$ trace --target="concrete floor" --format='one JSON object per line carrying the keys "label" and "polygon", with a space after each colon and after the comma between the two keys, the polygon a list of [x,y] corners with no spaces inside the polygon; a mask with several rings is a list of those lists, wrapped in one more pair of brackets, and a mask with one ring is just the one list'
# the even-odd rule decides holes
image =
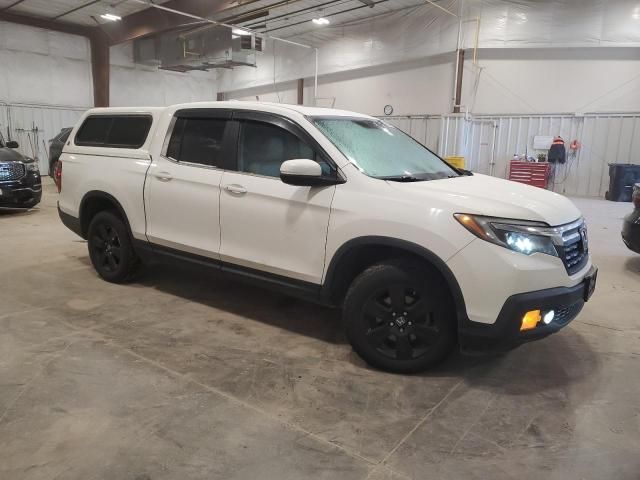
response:
{"label": "concrete floor", "polygon": [[619,237],[620,222],[630,205],[580,199],[576,201],[589,220],[592,251],[600,268],[599,289],[580,317],[563,332],[500,357],[470,358],[454,355],[439,369],[413,377],[387,374],[365,367],[340,334],[338,313],[230,281],[205,272],[157,267],[146,270],[135,283],[121,287],[100,281],[89,265],[85,243],[63,227],[56,216],[54,188],[48,183],[44,202],[37,212],[0,214],[0,479],[262,479],[540,479],[640,479],[640,258],[625,250]]}

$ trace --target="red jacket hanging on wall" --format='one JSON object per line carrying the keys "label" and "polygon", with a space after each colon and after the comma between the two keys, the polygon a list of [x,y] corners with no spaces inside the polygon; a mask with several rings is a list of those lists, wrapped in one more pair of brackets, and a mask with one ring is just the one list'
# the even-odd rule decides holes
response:
{"label": "red jacket hanging on wall", "polygon": [[564,164],[566,161],[566,152],[565,143],[563,139],[558,136],[554,140],[552,145],[548,153],[548,161],[551,163],[557,163]]}

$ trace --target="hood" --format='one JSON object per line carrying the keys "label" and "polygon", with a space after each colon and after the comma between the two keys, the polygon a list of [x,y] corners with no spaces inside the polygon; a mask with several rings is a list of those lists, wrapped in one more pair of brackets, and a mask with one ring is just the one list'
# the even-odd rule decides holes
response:
{"label": "hood", "polygon": [[23,161],[27,161],[27,159],[17,151],[9,148],[4,147],[0,147],[0,162]]}
{"label": "hood", "polygon": [[557,226],[572,222],[581,217],[581,213],[571,201],[563,196],[547,190],[489,176],[476,174],[472,175],[448,179],[409,183],[387,182],[394,188],[421,197],[425,204],[438,205],[454,213],[467,213],[513,219],[545,222],[551,226]]}

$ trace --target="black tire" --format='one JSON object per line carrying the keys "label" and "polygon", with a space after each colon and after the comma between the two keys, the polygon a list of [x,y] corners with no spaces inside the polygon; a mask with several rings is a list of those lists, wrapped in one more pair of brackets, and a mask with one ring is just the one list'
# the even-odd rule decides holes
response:
{"label": "black tire", "polygon": [[88,230],[88,248],[91,261],[96,271],[104,280],[114,283],[123,283],[130,279],[138,264],[138,258],[133,248],[126,225],[120,217],[113,211],[101,211],[92,218]]}
{"label": "black tire", "polygon": [[451,296],[439,277],[432,275],[408,261],[398,260],[375,265],[367,269],[354,280],[345,298],[343,312],[347,336],[354,350],[371,366],[394,373],[413,373],[422,371],[439,363],[450,353],[456,342],[456,330],[455,311]]}

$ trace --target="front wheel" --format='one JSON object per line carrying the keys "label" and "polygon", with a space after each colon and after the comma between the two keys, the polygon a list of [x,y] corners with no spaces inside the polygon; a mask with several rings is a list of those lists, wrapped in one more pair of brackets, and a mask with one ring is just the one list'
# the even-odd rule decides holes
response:
{"label": "front wheel", "polygon": [[133,248],[126,226],[120,217],[110,211],[102,211],[95,215],[88,228],[88,248],[91,261],[98,274],[105,280],[115,283],[123,283],[130,279],[138,262],[138,259]]}
{"label": "front wheel", "polygon": [[429,275],[411,263],[403,261],[392,261],[370,267],[354,280],[345,299],[343,313],[347,336],[354,350],[371,366],[392,372],[403,373],[419,372],[439,363],[450,353],[455,343],[455,317],[453,303],[447,289],[433,275]]}

